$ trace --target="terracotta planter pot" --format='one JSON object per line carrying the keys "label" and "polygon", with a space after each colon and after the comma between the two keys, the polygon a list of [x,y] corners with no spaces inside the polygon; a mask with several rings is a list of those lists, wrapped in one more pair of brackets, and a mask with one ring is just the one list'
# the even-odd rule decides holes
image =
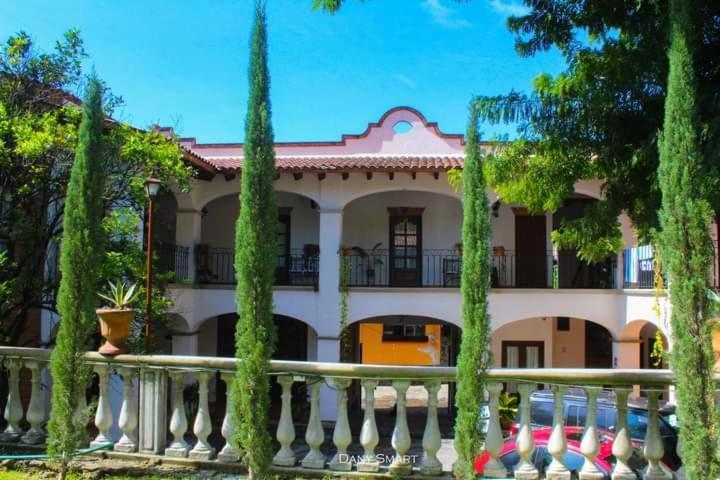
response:
{"label": "terracotta planter pot", "polygon": [[493,249],[494,256],[498,257],[505,256],[505,247],[503,246],[494,246]]}
{"label": "terracotta planter pot", "polygon": [[352,253],[352,247],[348,246],[342,246],[341,248],[341,252],[343,256],[350,256]]}
{"label": "terracotta planter pot", "polygon": [[131,323],[135,315],[135,311],[131,309],[116,309],[104,308],[96,310],[100,324],[101,336],[107,340],[99,349],[99,353],[110,356],[127,353],[125,341],[129,335]]}

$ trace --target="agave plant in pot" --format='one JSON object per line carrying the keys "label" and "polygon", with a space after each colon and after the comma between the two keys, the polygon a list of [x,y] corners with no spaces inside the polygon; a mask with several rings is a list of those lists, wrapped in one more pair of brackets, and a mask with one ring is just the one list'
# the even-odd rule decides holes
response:
{"label": "agave plant in pot", "polygon": [[129,307],[137,300],[140,293],[136,288],[136,284],[128,285],[124,282],[109,283],[110,289],[106,294],[98,293],[99,297],[109,302],[109,306],[96,310],[100,324],[101,335],[107,341],[97,350],[104,355],[117,355],[127,352],[125,341],[129,335],[132,321],[135,315],[135,310]]}

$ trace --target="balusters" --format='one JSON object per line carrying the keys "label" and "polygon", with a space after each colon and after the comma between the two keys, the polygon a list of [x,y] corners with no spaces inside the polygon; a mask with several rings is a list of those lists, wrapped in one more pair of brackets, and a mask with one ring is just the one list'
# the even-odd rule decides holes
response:
{"label": "balusters", "polygon": [[615,388],[617,404],[617,417],[616,432],[612,447],[612,452],[616,459],[616,464],[613,470],[612,476],[612,480],[636,480],[636,475],[626,463],[632,454],[632,446],[627,426],[627,401],[631,389],[627,388]]}
{"label": "balusters", "polygon": [[597,419],[597,399],[602,387],[586,387],[585,390],[587,397],[587,408],[585,428],[580,448],[585,460],[579,474],[580,480],[600,480],[605,478],[604,474],[598,468],[595,463],[597,455],[599,451],[599,446],[596,417]]}
{"label": "balusters", "polygon": [[188,426],[184,404],[184,386],[183,382],[184,372],[180,371],[170,371],[169,374],[173,384],[174,395],[173,404],[173,411],[170,423],[169,429],[173,436],[170,446],[165,449],[165,455],[173,457],[188,457],[189,446],[184,439]]}
{"label": "balusters", "polygon": [[305,468],[320,469],[324,468],[325,462],[325,455],[320,451],[320,447],[324,441],[324,430],[320,418],[319,407],[321,382],[317,381],[314,383],[310,384],[311,397],[310,402],[311,409],[305,436],[305,440],[310,449],[302,461],[302,466]]}
{"label": "balusters", "polygon": [[8,388],[9,390],[7,402],[4,413],[4,418],[8,425],[0,436],[0,441],[7,442],[17,442],[24,433],[19,424],[23,415],[23,407],[20,399],[19,384],[19,378],[22,361],[18,359],[11,358],[6,360],[6,368],[8,372]]}
{"label": "balusters", "polygon": [[396,392],[397,399],[396,408],[396,421],[392,436],[391,443],[395,451],[393,460],[389,467],[390,473],[398,475],[405,475],[410,473],[412,469],[412,465],[410,464],[406,455],[411,445],[411,439],[407,422],[406,407],[406,394],[410,385],[410,381],[393,381],[392,385]]}
{"label": "balusters", "polygon": [[566,389],[564,386],[554,385],[552,387],[554,400],[553,407],[553,430],[547,448],[548,452],[552,455],[553,459],[546,472],[546,478],[549,480],[570,480],[570,472],[562,461],[567,450],[567,443],[564,426],[564,408],[563,399]]}
{"label": "balusters", "polygon": [[280,466],[294,466],[296,462],[296,456],[291,446],[296,436],[292,415],[292,386],[294,381],[292,376],[288,375],[283,375],[278,377],[278,383],[282,386],[281,405],[281,412],[276,434],[276,437],[281,447],[273,459],[273,464]]}
{"label": "balusters", "polygon": [[442,472],[442,466],[437,457],[437,453],[441,446],[441,437],[438,419],[438,393],[441,386],[440,382],[435,380],[425,382],[424,387],[428,394],[428,407],[426,423],[422,441],[423,451],[423,459],[420,471],[425,475],[440,475]]}
{"label": "balusters", "polygon": [[98,430],[98,434],[90,444],[91,447],[97,447],[105,445],[109,443],[113,443],[111,435],[109,431],[113,424],[113,418],[109,395],[109,378],[111,370],[110,366],[106,365],[97,365],[94,370],[98,374],[99,384],[99,394],[97,408],[94,420],[95,425]]}
{"label": "balusters", "polygon": [[45,419],[45,410],[42,397],[41,388],[41,380],[40,376],[41,370],[41,364],[39,361],[31,360],[24,364],[31,371],[31,396],[26,415],[26,419],[30,425],[29,430],[22,436],[21,441],[27,444],[40,444],[44,442],[45,438],[45,433],[41,427]]}
{"label": "balusters", "polygon": [[658,391],[648,391],[648,421],[645,442],[643,451],[645,458],[649,461],[645,475],[645,480],[664,480],[672,478],[660,467],[660,462],[664,455],[664,447],[660,433],[659,427],[658,406]]}
{"label": "balusters", "polygon": [[364,451],[361,461],[357,463],[357,470],[360,472],[379,472],[379,463],[375,454],[375,448],[379,442],[379,436],[375,419],[375,399],[374,395],[378,382],[375,380],[363,380],[362,383],[365,394],[365,408],[363,422],[360,434],[360,443],[363,447]]}
{"label": "balusters", "polygon": [[119,372],[123,380],[123,398],[121,410],[119,416],[118,425],[123,433],[121,438],[114,447],[114,450],[128,453],[137,451],[137,437],[135,432],[138,424],[137,410],[133,393],[133,383],[135,375],[132,369],[128,368],[120,368]]}
{"label": "balusters", "polygon": [[194,459],[209,460],[215,456],[215,449],[208,442],[208,438],[212,431],[212,425],[209,412],[208,389],[208,384],[210,376],[210,372],[205,371],[197,372],[199,395],[198,409],[193,427],[193,431],[198,441],[189,453],[189,457]]}
{"label": "balusters", "polygon": [[352,469],[352,463],[347,453],[347,449],[351,442],[352,438],[349,422],[347,408],[347,400],[348,402],[347,390],[351,382],[351,379],[343,379],[336,378],[331,381],[337,392],[337,417],[333,434],[333,442],[337,449],[336,453],[328,465],[331,470],[348,471]]}
{"label": "balusters", "polygon": [[238,450],[231,445],[231,440],[235,432],[235,426],[233,422],[231,410],[232,407],[230,398],[232,393],[234,377],[234,374],[230,372],[221,372],[221,380],[226,384],[226,407],[221,430],[221,434],[225,440],[225,444],[217,456],[217,460],[230,463],[240,461],[240,456]]}
{"label": "balusters", "polygon": [[507,471],[499,458],[504,442],[499,416],[499,397],[503,387],[503,383],[490,383],[486,386],[489,396],[489,421],[485,442],[485,450],[490,457],[484,468],[483,475],[487,478],[507,478]]}
{"label": "balusters", "polygon": [[534,384],[528,384],[524,383],[517,386],[520,397],[520,401],[519,408],[521,416],[519,432],[516,438],[516,446],[520,460],[514,472],[514,478],[519,479],[537,480],[539,477],[539,472],[532,462],[532,458],[535,448],[530,419],[530,406],[529,397],[535,387]]}

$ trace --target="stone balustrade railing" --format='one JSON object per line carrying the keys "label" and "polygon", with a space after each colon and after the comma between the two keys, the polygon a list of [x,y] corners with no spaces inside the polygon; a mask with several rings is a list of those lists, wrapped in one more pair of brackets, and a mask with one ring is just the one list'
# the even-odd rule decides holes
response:
{"label": "stone balustrade railing", "polygon": [[[441,384],[454,382],[456,373],[453,367],[414,367],[283,361],[273,361],[270,368],[282,389],[276,435],[278,447],[272,464],[281,469],[375,472],[388,470],[393,475],[443,475],[443,466],[437,455],[442,445],[438,417],[438,394]],[[97,404],[94,417],[95,435],[90,446],[112,443],[114,451],[141,456],[153,455],[230,463],[240,463],[240,454],[228,443],[235,429],[226,408],[220,430],[221,442],[211,442],[212,428],[208,386],[216,374],[230,388],[236,360],[229,358],[174,356],[143,356],[123,355],[108,359],[94,352],[84,356],[97,374]],[[571,472],[563,460],[568,447],[564,429],[563,396],[568,385],[581,386],[586,391],[587,411],[581,448],[585,461],[578,473],[581,479],[605,478],[595,465],[599,449],[598,425],[596,420],[597,398],[603,386],[615,390],[618,413],[612,448],[615,461],[612,479],[636,479],[636,472],[627,464],[633,449],[626,422],[628,396],[633,386],[641,385],[648,390],[648,422],[643,452],[648,464],[642,476],[648,479],[670,478],[660,462],[664,454],[658,419],[658,393],[673,383],[672,371],[662,370],[531,369],[494,369],[489,371],[487,388],[489,411],[485,450],[490,457],[483,473],[490,478],[504,478],[510,474],[500,459],[504,441],[500,423],[498,405],[504,382],[518,384],[520,421],[515,441],[520,463],[514,466],[514,478],[535,479],[541,476],[532,460],[535,447],[530,420],[530,396],[539,384],[551,384],[554,397],[554,416],[552,433],[546,449],[554,459],[545,472],[545,478],[570,479]],[[50,376],[42,374],[48,365],[50,350],[0,347],[3,375],[7,375],[8,395],[4,411],[5,427],[0,436],[0,443],[41,444],[44,440],[49,398],[46,387]],[[379,383],[392,386],[397,396],[389,465],[385,465],[378,459],[377,448],[381,439],[375,415],[375,393]],[[428,397],[420,462],[413,462],[407,454],[412,445],[406,406],[406,393],[411,384],[424,386]],[[293,384],[305,383],[310,411],[304,429],[304,446],[299,454],[293,412]],[[337,417],[332,430],[332,449],[328,456],[325,427],[320,419],[320,397],[323,384],[336,391]],[[352,432],[348,409],[348,391],[354,381],[364,390],[364,411],[359,431]],[[195,418],[188,418],[184,396],[185,383],[190,377],[198,381]],[[117,389],[122,403],[116,419],[111,408],[110,378],[123,387]],[[20,378],[23,368],[30,373],[29,401],[21,402]],[[348,455],[351,446],[362,454]],[[189,429],[195,438],[188,443]],[[122,432],[114,436],[112,429]]]}

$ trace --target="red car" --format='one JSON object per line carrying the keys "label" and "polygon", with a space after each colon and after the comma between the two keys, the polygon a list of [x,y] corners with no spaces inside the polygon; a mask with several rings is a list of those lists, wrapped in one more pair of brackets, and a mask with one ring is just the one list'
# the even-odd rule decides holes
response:
{"label": "red car", "polygon": [[[572,471],[578,472],[581,468],[585,459],[581,452],[580,447],[583,431],[583,427],[565,427],[568,449],[564,458],[564,465]],[[547,452],[547,447],[552,431],[552,427],[533,429],[533,434],[535,445],[535,450],[532,457],[532,461],[542,476],[552,461],[552,456]],[[615,458],[612,453],[612,438],[607,436],[601,436],[599,450],[596,460],[596,466],[605,476],[609,480],[615,462]],[[500,461],[511,474],[519,461],[519,455],[516,449],[516,437],[506,438],[500,454]],[[633,455],[629,460],[628,465],[639,473],[647,464],[638,449],[634,449]],[[479,474],[483,473],[484,467],[490,458],[489,454],[484,453],[475,459],[475,471]],[[671,475],[671,470],[663,464],[664,469]]]}

